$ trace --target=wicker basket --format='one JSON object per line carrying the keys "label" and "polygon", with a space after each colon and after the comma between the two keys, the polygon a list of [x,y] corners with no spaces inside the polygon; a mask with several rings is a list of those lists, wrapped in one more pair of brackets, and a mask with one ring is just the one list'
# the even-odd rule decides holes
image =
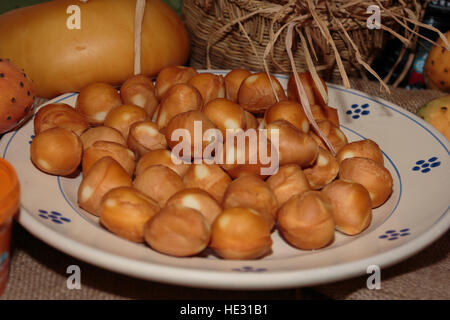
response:
{"label": "wicker basket", "polygon": [[[420,18],[423,8],[414,1],[402,1],[402,5],[390,0],[370,1],[358,1],[358,6],[353,6],[348,15],[338,10],[332,16],[340,21],[340,26],[330,17],[329,8],[324,1],[311,1],[318,5],[314,10],[327,27],[335,45],[335,50],[326,39],[308,10],[308,1],[286,1],[204,0],[183,0],[183,13],[186,25],[191,38],[191,65],[197,68],[208,68],[207,61],[210,60],[210,68],[225,69],[246,68],[252,70],[263,70],[262,57],[270,40],[271,23],[275,32],[290,20],[303,15],[307,17],[298,24],[308,41],[309,52],[320,75],[328,80],[342,75],[342,71],[338,67],[336,53],[337,51],[347,74],[353,76],[358,76],[364,68],[356,59],[354,49],[348,38],[350,37],[359,50],[360,57],[369,64],[374,60],[383,47],[388,34],[384,29],[367,29],[366,19],[371,15],[365,12],[370,4],[380,4],[390,12],[401,14],[413,14]],[[287,56],[285,42],[286,30],[283,30],[266,59],[268,70],[275,73],[289,73],[293,69]],[[307,70],[305,54],[296,32],[292,48],[297,70]],[[393,31],[398,30],[395,21],[388,15],[381,13],[382,25]],[[327,0],[338,7],[354,1]],[[346,29],[347,35],[343,32],[342,27]],[[256,12],[253,16],[247,17]]]}

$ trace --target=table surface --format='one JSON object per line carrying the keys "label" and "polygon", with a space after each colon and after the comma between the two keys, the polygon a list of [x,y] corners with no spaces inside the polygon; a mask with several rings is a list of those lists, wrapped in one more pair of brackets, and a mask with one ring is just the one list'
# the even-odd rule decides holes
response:
{"label": "table surface", "polygon": [[[11,265],[9,281],[5,291],[0,299],[168,299],[253,299],[362,299],[450,299],[450,231],[418,254],[398,264],[381,271],[381,290],[369,290],[366,286],[367,277],[364,276],[310,288],[262,291],[234,291],[201,289],[176,286],[141,280],[101,269],[67,255],[49,246],[33,236],[15,222],[13,228],[11,255]],[[423,104],[434,98],[445,94],[441,92],[429,90],[413,91],[391,88],[391,95],[380,91],[379,83],[359,79],[351,79],[352,87],[372,95],[381,97],[414,112]],[[67,289],[67,267],[71,265],[79,265],[81,272],[81,289]]]}

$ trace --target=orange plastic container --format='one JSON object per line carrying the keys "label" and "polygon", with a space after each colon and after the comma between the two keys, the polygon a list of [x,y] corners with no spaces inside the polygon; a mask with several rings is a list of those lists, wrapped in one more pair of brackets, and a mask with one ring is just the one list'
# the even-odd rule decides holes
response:
{"label": "orange plastic container", "polygon": [[12,218],[18,211],[20,203],[20,187],[17,175],[12,165],[0,157],[0,296],[3,292],[7,283],[9,271],[9,257],[12,222]]}

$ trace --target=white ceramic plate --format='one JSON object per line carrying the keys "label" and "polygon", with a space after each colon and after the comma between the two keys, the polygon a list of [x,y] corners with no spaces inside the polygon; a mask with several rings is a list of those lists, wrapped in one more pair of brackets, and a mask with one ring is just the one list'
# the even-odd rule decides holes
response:
{"label": "white ceramic plate", "polygon": [[[6,134],[0,142],[0,154],[14,165],[18,173],[22,189],[22,206],[18,220],[29,232],[50,245],[70,255],[106,269],[149,280],[194,287],[236,289],[272,289],[316,285],[365,274],[371,264],[383,268],[405,259],[424,248],[444,233],[450,226],[449,202],[450,178],[449,143],[447,139],[425,122],[401,108],[381,99],[372,98],[363,93],[328,84],[330,105],[338,107],[343,129],[350,141],[370,138],[379,144],[385,156],[385,164],[394,179],[394,192],[385,205],[373,211],[373,219],[370,227],[357,236],[351,237],[337,233],[333,244],[321,250],[305,251],[295,249],[282,240],[276,231],[273,235],[274,244],[272,254],[260,260],[244,261],[232,261],[222,260],[210,255],[198,257],[178,258],[157,253],[145,245],[136,244],[113,235],[100,226],[97,219],[77,206],[76,196],[80,178],[61,178],[44,174],[34,167],[29,158],[29,146],[34,135],[32,120],[16,132]],[[74,106],[77,95],[72,93],[63,95],[49,102],[63,102]],[[285,87],[287,81],[286,77],[280,76],[280,80]]]}

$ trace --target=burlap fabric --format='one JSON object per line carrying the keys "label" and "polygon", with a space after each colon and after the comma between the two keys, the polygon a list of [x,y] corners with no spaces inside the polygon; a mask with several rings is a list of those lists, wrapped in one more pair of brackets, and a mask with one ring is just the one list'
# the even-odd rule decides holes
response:
{"label": "burlap fabric", "polygon": [[[58,251],[35,238],[16,223],[13,230],[11,269],[9,283],[1,299],[259,299],[450,299],[450,231],[423,251],[405,261],[381,271],[381,290],[367,290],[365,276],[311,288],[249,292],[243,291],[225,291],[189,288],[163,284],[136,279],[104,270],[73,258]],[[378,96],[395,103],[412,112],[431,99],[444,95],[444,93],[430,90],[412,91],[401,89],[392,89],[392,95],[380,93],[378,83],[355,79],[351,79],[352,87],[374,96]],[[67,290],[67,266],[76,264],[81,268],[81,290]]]}

